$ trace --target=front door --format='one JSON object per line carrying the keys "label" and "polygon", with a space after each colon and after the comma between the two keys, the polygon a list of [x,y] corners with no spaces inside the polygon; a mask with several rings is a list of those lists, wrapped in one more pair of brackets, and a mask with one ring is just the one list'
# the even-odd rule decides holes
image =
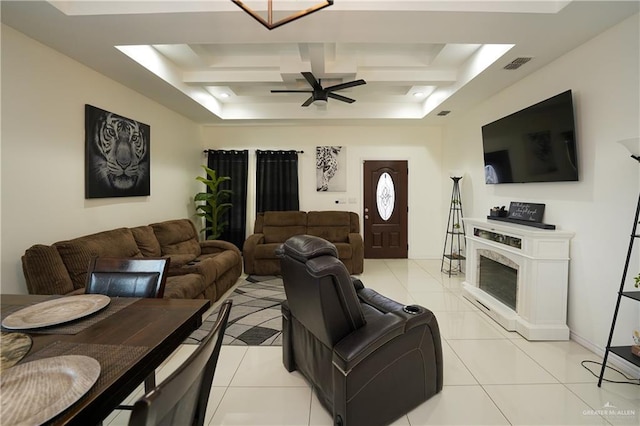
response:
{"label": "front door", "polygon": [[408,203],[408,163],[405,159],[400,161],[364,161],[363,191],[364,195],[364,258],[407,258],[408,254],[407,219]]}

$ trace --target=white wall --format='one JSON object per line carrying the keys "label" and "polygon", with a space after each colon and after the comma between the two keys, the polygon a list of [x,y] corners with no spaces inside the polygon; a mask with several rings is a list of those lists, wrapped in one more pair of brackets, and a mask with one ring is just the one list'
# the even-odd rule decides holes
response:
{"label": "white wall", "polygon": [[[318,210],[348,210],[360,214],[362,231],[363,202],[362,161],[367,160],[408,160],[409,212],[409,258],[440,258],[444,235],[443,214],[447,213],[448,205],[442,205],[441,132],[439,128],[419,126],[407,121],[407,126],[237,126],[226,126],[208,127],[204,129],[204,147],[210,149],[250,149],[248,196],[248,233],[252,233],[255,214],[255,173],[255,149],[293,149],[305,152],[299,155],[299,179],[300,209],[305,211]],[[315,146],[332,145],[346,147],[347,165],[347,192],[316,192]],[[345,200],[346,204],[336,204],[335,200]]]}
{"label": "white wall", "polygon": [[[167,219],[190,217],[193,213],[192,197],[199,189],[195,176],[200,173],[201,149],[201,127],[183,117],[17,32],[2,24],[2,122],[1,195],[2,221],[1,284],[3,293],[27,293],[19,258],[26,249],[36,243],[46,244],[116,227],[141,225]],[[90,104],[145,123],[151,126],[151,196],[85,200],[84,195],[84,104]]]}
{"label": "white wall", "polygon": [[[609,30],[481,104],[465,115],[450,123],[445,130],[444,158],[449,167],[466,170],[462,188],[463,202],[471,207],[470,216],[485,217],[492,206],[509,205],[509,201],[528,201],[546,204],[544,221],[575,233],[571,246],[568,321],[573,337],[596,350],[602,349],[606,344],[627,249],[639,190],[640,167],[616,141],[638,136],[640,111],[639,58],[639,19],[637,15]],[[573,90],[576,118],[580,182],[484,185],[481,126],[567,89]],[[631,344],[631,330],[640,328],[640,303],[624,300],[613,344]],[[638,255],[634,255],[629,275],[635,276],[639,268]],[[627,285],[631,288],[633,283],[630,278]]]}

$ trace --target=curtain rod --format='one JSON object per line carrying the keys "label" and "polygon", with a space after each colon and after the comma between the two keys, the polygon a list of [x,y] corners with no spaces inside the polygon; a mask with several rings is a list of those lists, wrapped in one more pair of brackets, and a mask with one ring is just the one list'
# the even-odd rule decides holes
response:
{"label": "curtain rod", "polygon": [[[206,149],[202,152],[205,153],[209,153],[211,151],[216,151],[218,150],[210,149]],[[300,151],[296,151],[296,153],[301,154],[302,154],[305,152],[301,150]],[[241,152],[246,150],[229,150],[236,152],[234,151]]]}

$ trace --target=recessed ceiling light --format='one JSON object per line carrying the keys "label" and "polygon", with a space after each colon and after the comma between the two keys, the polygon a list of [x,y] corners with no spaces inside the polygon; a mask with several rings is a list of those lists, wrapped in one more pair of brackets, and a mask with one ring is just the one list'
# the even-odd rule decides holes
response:
{"label": "recessed ceiling light", "polygon": [[228,93],[224,92],[220,94],[220,97],[224,99],[226,99],[230,97],[230,95]]}
{"label": "recessed ceiling light", "polygon": [[425,96],[423,92],[415,92],[414,91],[413,96],[417,98]]}

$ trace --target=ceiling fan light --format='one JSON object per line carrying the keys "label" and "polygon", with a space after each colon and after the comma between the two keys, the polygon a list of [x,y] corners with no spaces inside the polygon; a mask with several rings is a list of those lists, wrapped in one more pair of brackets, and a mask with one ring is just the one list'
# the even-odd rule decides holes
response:
{"label": "ceiling fan light", "polygon": [[328,103],[327,99],[316,99],[312,102],[316,107],[321,108],[326,108],[326,107]]}

